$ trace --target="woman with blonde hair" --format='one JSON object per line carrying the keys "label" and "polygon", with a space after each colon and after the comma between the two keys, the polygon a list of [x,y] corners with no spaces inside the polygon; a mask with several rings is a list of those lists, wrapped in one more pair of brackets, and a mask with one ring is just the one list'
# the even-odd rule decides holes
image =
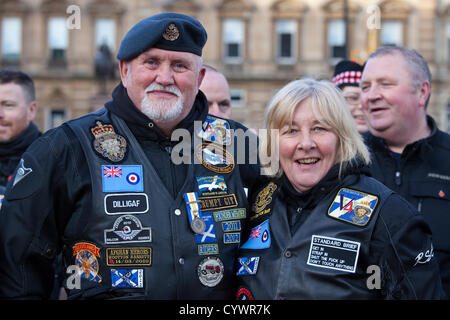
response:
{"label": "woman with blonde hair", "polygon": [[[376,180],[366,175],[365,167],[370,161],[370,155],[360,136],[342,95],[331,82],[308,79],[291,81],[277,92],[268,105],[265,117],[266,136],[262,135],[261,152],[267,154],[279,164],[280,169],[277,173],[269,169],[279,166],[267,165],[267,173],[271,179],[252,199],[253,204],[249,218],[248,239],[240,248],[237,272],[241,282],[237,298],[278,299],[432,299],[444,297],[437,265],[432,253],[433,249],[429,227],[406,201]],[[279,138],[274,140],[271,130],[279,130]],[[274,151],[278,152],[278,156],[270,153]]]}

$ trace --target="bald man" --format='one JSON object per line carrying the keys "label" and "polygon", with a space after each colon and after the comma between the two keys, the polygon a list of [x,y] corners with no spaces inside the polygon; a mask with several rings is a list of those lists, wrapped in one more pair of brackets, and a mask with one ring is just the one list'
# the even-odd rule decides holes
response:
{"label": "bald man", "polygon": [[207,99],[209,106],[209,114],[211,114],[223,118],[231,118],[231,101],[230,90],[229,85],[224,75],[213,67],[206,65],[204,65],[206,72],[203,80],[200,86],[200,90],[204,93]]}

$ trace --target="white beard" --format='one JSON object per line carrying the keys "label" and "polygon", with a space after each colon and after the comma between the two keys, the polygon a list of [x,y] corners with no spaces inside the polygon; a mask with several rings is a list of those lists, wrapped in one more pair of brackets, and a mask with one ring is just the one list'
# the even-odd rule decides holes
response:
{"label": "white beard", "polygon": [[[146,88],[145,92],[146,94],[144,98],[142,99],[141,104],[142,111],[146,116],[155,121],[167,121],[176,119],[182,113],[183,109],[183,98],[180,90],[176,85],[164,86],[154,83]],[[147,93],[154,90],[163,90],[171,92],[178,96],[178,100],[174,103],[165,99],[160,99],[156,102],[151,102],[148,97]]]}

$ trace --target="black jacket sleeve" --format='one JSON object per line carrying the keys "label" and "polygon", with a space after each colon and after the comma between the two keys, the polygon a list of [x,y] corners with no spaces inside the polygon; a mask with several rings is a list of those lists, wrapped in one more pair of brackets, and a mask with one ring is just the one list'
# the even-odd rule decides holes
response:
{"label": "black jacket sleeve", "polygon": [[397,194],[393,194],[386,202],[380,214],[379,221],[374,232],[374,246],[380,245],[381,256],[379,260],[382,276],[382,294],[387,299],[446,299],[443,289],[437,262],[433,255],[433,248],[431,232],[429,227],[421,214],[417,213],[409,203]]}
{"label": "black jacket sleeve", "polygon": [[75,200],[70,189],[77,183],[79,176],[75,166],[77,153],[69,147],[67,136],[62,128],[50,131],[31,145],[23,155],[23,161],[18,167],[7,187],[4,201],[0,215],[0,296],[11,298],[48,298],[51,292],[54,276],[52,262],[61,249],[61,239],[66,223],[69,218],[74,206]]}

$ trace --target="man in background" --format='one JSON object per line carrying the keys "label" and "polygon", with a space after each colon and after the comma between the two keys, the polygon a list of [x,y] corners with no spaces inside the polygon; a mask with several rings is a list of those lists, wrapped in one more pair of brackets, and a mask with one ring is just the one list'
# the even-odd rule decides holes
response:
{"label": "man in background", "polygon": [[219,71],[212,67],[207,65],[203,65],[206,70],[205,76],[201,85],[200,86],[200,90],[206,95],[209,106],[209,114],[228,119],[231,118],[231,101],[230,90],[229,85],[225,76]]}
{"label": "man in background", "polygon": [[439,262],[444,289],[450,296],[450,239],[448,232],[450,225],[450,135],[439,130],[433,118],[426,113],[431,90],[431,74],[424,58],[416,51],[401,47],[388,47],[379,48],[370,55],[364,69],[361,81],[362,97],[362,105],[367,117],[370,132],[366,137],[366,141],[373,154],[371,170],[373,176],[404,197],[424,216],[432,231],[434,248],[423,248],[423,252],[417,252],[415,260],[410,262],[414,265],[428,263],[434,255]]}
{"label": "man in background", "polygon": [[3,198],[3,190],[20,161],[22,154],[34,140],[40,136],[41,134],[36,125],[32,122],[35,117],[37,106],[35,95],[35,89],[33,81],[30,76],[21,71],[15,70],[0,70],[0,197]]}

